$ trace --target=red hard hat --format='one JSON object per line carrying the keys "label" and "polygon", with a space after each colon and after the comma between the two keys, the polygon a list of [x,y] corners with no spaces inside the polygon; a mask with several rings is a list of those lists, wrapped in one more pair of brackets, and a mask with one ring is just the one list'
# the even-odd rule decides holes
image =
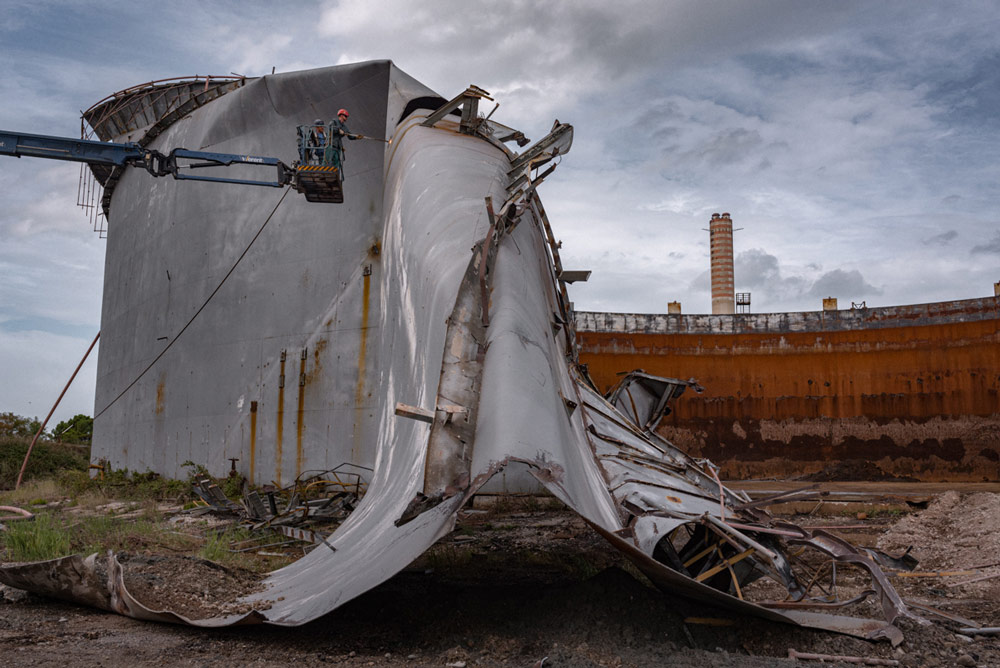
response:
{"label": "red hard hat", "polygon": [[337,116],[343,115],[349,118],[349,114],[347,110],[342,108],[338,112]]}

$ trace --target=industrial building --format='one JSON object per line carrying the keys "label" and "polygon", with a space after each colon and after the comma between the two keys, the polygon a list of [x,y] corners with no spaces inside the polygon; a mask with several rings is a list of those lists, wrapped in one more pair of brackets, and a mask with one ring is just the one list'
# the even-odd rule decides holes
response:
{"label": "industrial building", "polygon": [[823,311],[750,314],[750,294],[735,292],[733,222],[729,213],[714,213],[709,223],[712,314],[682,314],[679,302],[669,303],[667,314],[642,314],[579,312],[575,315],[582,358],[600,389],[612,388],[621,369],[640,369],[656,375],[695,379],[704,390],[697,394],[689,392],[657,426],[662,435],[695,456],[710,458],[728,479],[791,478],[817,473],[839,462],[863,461],[873,463],[886,476],[925,481],[1000,481],[1000,283],[994,286],[994,296],[948,302],[882,307],[852,303],[851,309],[838,309],[836,296],[823,299]]}

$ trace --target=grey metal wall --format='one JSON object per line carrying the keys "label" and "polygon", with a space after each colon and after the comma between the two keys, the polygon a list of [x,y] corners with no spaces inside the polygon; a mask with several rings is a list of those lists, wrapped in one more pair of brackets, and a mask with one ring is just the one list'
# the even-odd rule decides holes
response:
{"label": "grey metal wall", "polygon": [[[364,445],[376,437],[381,409],[379,363],[383,305],[382,236],[384,168],[391,147],[372,141],[347,142],[345,202],[340,205],[309,203],[294,191],[157,179],[135,169],[125,174],[113,195],[108,243],[95,416],[94,459],[107,459],[113,467],[183,477],[189,460],[221,476],[229,467],[228,458],[238,458],[237,469],[258,483],[287,483],[303,470],[328,468],[346,462],[372,467],[375,450]],[[350,109],[352,131],[381,138],[393,132],[401,110],[411,98],[436,95],[385,61],[262,77],[206,105],[171,126],[152,146],[165,152],[175,147],[275,156],[290,164],[296,158],[295,125],[335,117],[340,106]]]}

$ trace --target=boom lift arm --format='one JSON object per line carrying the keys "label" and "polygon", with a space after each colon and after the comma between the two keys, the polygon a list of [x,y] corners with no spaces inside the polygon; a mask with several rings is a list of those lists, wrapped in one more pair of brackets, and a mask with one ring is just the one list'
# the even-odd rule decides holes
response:
{"label": "boom lift arm", "polygon": [[[167,154],[132,143],[117,143],[13,132],[0,130],[0,155],[25,156],[85,163],[110,167],[123,167],[130,166],[142,168],[156,178],[169,175],[178,180],[192,180],[260,186],[281,187],[290,184],[310,201],[342,201],[339,170],[332,168],[317,171],[315,167],[304,170],[297,166],[291,168],[276,158],[259,156],[207,152],[176,148]],[[243,179],[187,174],[181,170],[223,166],[246,165],[276,168],[274,180]],[[325,196],[330,189],[336,190],[340,198]]]}

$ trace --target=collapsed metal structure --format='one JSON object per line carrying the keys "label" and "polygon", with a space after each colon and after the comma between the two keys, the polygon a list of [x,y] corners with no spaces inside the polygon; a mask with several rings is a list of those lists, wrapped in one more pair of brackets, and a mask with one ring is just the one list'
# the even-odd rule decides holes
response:
{"label": "collapsed metal structure", "polygon": [[[129,172],[111,180],[111,222],[93,455],[118,467],[176,475],[187,459],[221,475],[232,458],[251,482],[291,480],[309,469],[365,470],[366,491],[354,511],[307,556],[267,576],[264,590],[244,599],[260,608],[247,614],[197,620],[145,606],[128,592],[114,554],[0,569],[0,580],[139,618],[212,627],[252,623],[298,625],[317,618],[393,576],[453,528],[457,512],[477,491],[543,487],[582,517],[664,591],[778,621],[900,642],[902,635],[892,622],[909,612],[872,556],[827,533],[776,522],[747,496],[723,487],[709,462],[694,460],[653,432],[671,400],[691,383],[636,373],[626,377],[607,399],[596,390],[578,359],[574,320],[558,247],[536,189],[572,144],[572,127],[557,121],[548,136],[522,151],[524,136],[479,114],[488,93],[473,86],[447,102],[384,61],[248,80],[158,132],[157,141],[277,155],[292,152],[295,124],[342,105],[374,127],[383,122],[389,146],[362,146],[346,160],[345,205],[330,206],[198,184],[153,183]],[[852,564],[868,571],[884,620],[831,615],[821,609],[842,606],[826,583],[828,564]],[[752,602],[744,590],[761,577],[780,583],[785,596]],[[791,553],[793,545],[821,555],[820,568]]]}

